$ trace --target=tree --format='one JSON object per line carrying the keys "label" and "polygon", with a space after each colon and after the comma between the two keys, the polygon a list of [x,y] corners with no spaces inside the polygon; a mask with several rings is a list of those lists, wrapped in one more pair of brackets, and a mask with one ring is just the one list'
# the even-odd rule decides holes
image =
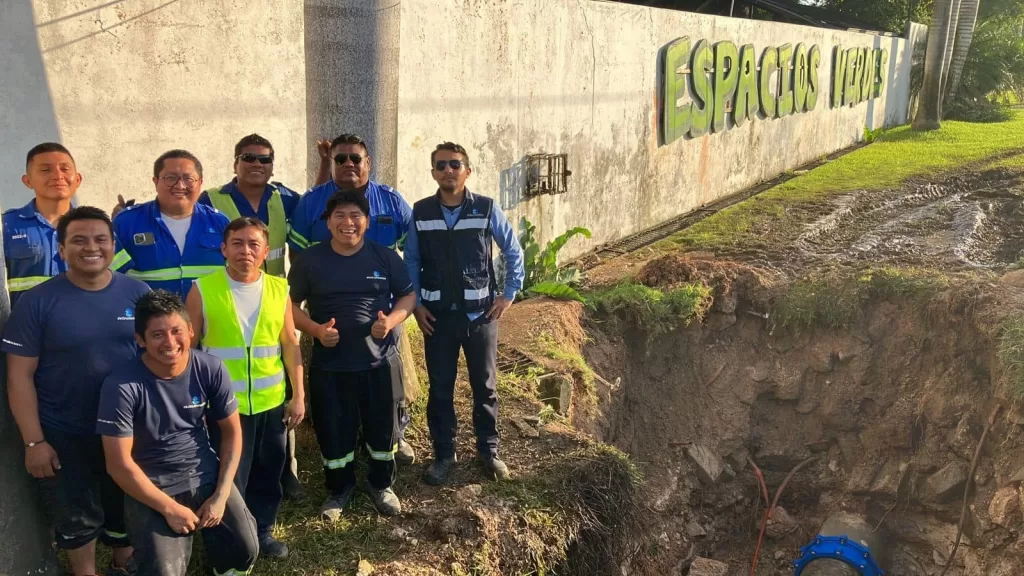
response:
{"label": "tree", "polygon": [[920,23],[927,22],[931,14],[932,0],[819,0],[811,3],[837,12],[865,22],[875,24],[878,29],[900,34],[906,29],[908,19]]}
{"label": "tree", "polygon": [[950,23],[946,38],[946,44],[943,59],[943,68],[942,72],[940,93],[944,96],[947,85],[950,71],[950,66],[953,56],[953,52],[956,44],[960,11],[963,0],[950,0]]}
{"label": "tree", "polygon": [[945,99],[948,103],[955,97],[958,91],[963,70],[971,45],[979,11],[980,0],[961,0],[955,36],[955,45],[951,59],[949,76],[947,80]]}
{"label": "tree", "polygon": [[920,103],[912,126],[914,130],[933,130],[939,128],[942,115],[942,104],[944,71],[946,67],[944,59],[952,21],[953,0],[936,0],[928,36],[925,60],[925,72],[924,81],[920,96]]}

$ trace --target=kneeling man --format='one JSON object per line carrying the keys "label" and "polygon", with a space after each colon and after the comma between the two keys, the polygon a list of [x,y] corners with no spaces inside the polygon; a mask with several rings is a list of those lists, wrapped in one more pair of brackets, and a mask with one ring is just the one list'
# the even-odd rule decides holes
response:
{"label": "kneeling man", "polygon": [[[135,309],[135,334],[137,343],[145,349],[138,358],[115,371],[103,383],[96,432],[102,436],[108,471],[127,496],[125,500],[125,521],[139,567],[137,576],[185,576],[191,555],[192,536],[197,530],[202,534],[207,561],[217,574],[246,574],[253,567],[258,550],[256,525],[233,481],[240,459],[242,439],[236,400],[227,370],[218,358],[191,348],[193,330],[184,304],[177,295],[159,289],[140,298]],[[220,461],[213,449],[204,423],[207,418],[221,430]]]}

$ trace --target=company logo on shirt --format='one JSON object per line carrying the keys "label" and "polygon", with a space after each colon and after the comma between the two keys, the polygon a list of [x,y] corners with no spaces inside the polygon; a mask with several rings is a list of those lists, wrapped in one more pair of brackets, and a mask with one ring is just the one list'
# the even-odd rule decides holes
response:
{"label": "company logo on shirt", "polygon": [[120,321],[134,321],[134,312],[133,308],[125,308],[124,315],[117,318]]}
{"label": "company logo on shirt", "polygon": [[473,208],[471,212],[472,215],[479,215],[479,213],[478,209],[474,208]]}
{"label": "company logo on shirt", "polygon": [[204,404],[199,396],[194,396],[191,398],[192,404],[183,406],[184,409],[196,409],[205,407],[205,402]]}
{"label": "company logo on shirt", "polygon": [[387,278],[381,274],[381,272],[375,270],[372,276],[368,276],[367,279],[371,280],[380,281],[387,280]]}
{"label": "company logo on shirt", "polygon": [[24,234],[16,234],[11,236],[11,239],[14,240],[18,239],[27,238],[29,234],[25,233],[22,233]]}

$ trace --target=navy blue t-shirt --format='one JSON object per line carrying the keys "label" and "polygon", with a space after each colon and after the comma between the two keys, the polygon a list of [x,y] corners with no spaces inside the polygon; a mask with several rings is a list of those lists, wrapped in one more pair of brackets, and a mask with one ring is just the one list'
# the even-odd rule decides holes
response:
{"label": "navy blue t-shirt", "polygon": [[115,272],[109,284],[101,290],[91,291],[77,287],[63,273],[25,292],[20,299],[4,329],[1,350],[7,354],[39,358],[34,378],[38,400],[39,417],[41,425],[69,433],[93,435],[101,386],[105,378],[116,368],[133,360],[137,352],[134,337],[134,307],[139,298],[150,290],[143,282]]}
{"label": "navy blue t-shirt", "polygon": [[364,246],[353,256],[345,256],[334,251],[330,242],[317,244],[301,252],[291,267],[288,279],[291,299],[298,304],[307,301],[310,317],[321,325],[334,317],[340,340],[335,347],[325,348],[315,339],[311,364],[313,368],[332,371],[360,371],[379,367],[396,349],[393,332],[382,339],[374,339],[370,331],[380,311],[389,314],[392,309],[392,301],[412,292],[412,284],[403,262],[394,250],[371,241],[365,241]]}
{"label": "navy blue t-shirt", "polygon": [[237,411],[237,401],[231,387],[231,379],[224,365],[217,357],[192,349],[188,367],[180,376],[168,380],[158,379],[144,364],[141,357],[109,376],[103,384],[95,430],[97,434],[114,437],[133,437],[132,457],[152,482],[167,494],[173,496],[218,480],[219,460],[211,445],[204,418],[209,414],[211,423],[227,418]]}

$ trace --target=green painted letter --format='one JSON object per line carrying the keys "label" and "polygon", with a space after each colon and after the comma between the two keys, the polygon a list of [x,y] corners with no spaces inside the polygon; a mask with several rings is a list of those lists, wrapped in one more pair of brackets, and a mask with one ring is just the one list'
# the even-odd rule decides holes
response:
{"label": "green painted letter", "polygon": [[711,83],[710,76],[711,70],[714,64],[713,50],[707,40],[701,39],[694,48],[691,69],[694,94],[694,101],[692,108],[691,126],[689,133],[691,137],[698,137],[708,132],[711,124],[714,102],[714,89]]}
{"label": "green painted letter", "polygon": [[805,111],[805,105],[808,89],[808,56],[806,47],[802,44],[798,44],[796,48],[794,59],[794,83],[793,87],[794,99],[794,113],[800,113]]}
{"label": "green painted letter", "polygon": [[876,97],[881,96],[885,89],[887,77],[888,59],[888,54],[886,49],[881,49],[878,61],[878,74],[874,89]]}
{"label": "green painted letter", "polygon": [[794,87],[793,78],[794,69],[793,62],[793,48],[791,44],[786,44],[778,48],[778,55],[780,74],[779,102],[777,112],[778,117],[788,116],[794,112],[794,95],[793,91]]}
{"label": "green painted letter", "polygon": [[811,47],[808,58],[809,63],[807,92],[805,109],[812,112],[816,106],[820,89],[820,79],[819,72],[821,57],[821,52],[819,46],[815,45]]}
{"label": "green painted letter", "polygon": [[692,111],[692,103],[688,102],[680,106],[680,100],[687,94],[689,72],[688,63],[690,48],[690,39],[685,37],[672,42],[665,50],[664,57],[662,105],[662,125],[663,141],[665,145],[670,144],[687,133],[690,127],[690,122]]}
{"label": "green painted letter", "polygon": [[739,78],[733,110],[733,118],[736,126],[740,126],[747,120],[754,120],[758,111],[757,78],[756,59],[754,46],[749,44],[740,48],[739,67]]}
{"label": "green painted letter", "polygon": [[836,108],[840,107],[844,104],[843,97],[845,93],[845,79],[848,66],[848,53],[840,46],[836,46],[834,52],[834,61],[832,81],[832,94],[831,92],[832,107]]}
{"label": "green painted letter", "polygon": [[774,74],[778,68],[778,51],[774,48],[768,48],[763,51],[761,62],[761,69],[759,75],[759,96],[761,113],[767,118],[775,117],[777,108],[777,103],[775,94],[771,90]]}
{"label": "green painted letter", "polygon": [[847,50],[847,62],[846,73],[844,83],[843,104],[849,106],[856,104],[859,99],[855,96],[855,92],[859,86],[857,73],[860,68],[859,61],[859,57],[861,52],[859,48],[852,48]]}
{"label": "green painted letter", "polygon": [[877,50],[871,49],[864,49],[864,71],[861,77],[860,96],[861,103],[873,97],[873,85],[876,72],[876,62]]}
{"label": "green painted letter", "polygon": [[713,130],[720,133],[727,128],[727,110],[730,105],[735,109],[735,97],[738,81],[739,72],[738,59],[738,51],[736,45],[728,40],[716,44],[714,49],[715,53]]}

